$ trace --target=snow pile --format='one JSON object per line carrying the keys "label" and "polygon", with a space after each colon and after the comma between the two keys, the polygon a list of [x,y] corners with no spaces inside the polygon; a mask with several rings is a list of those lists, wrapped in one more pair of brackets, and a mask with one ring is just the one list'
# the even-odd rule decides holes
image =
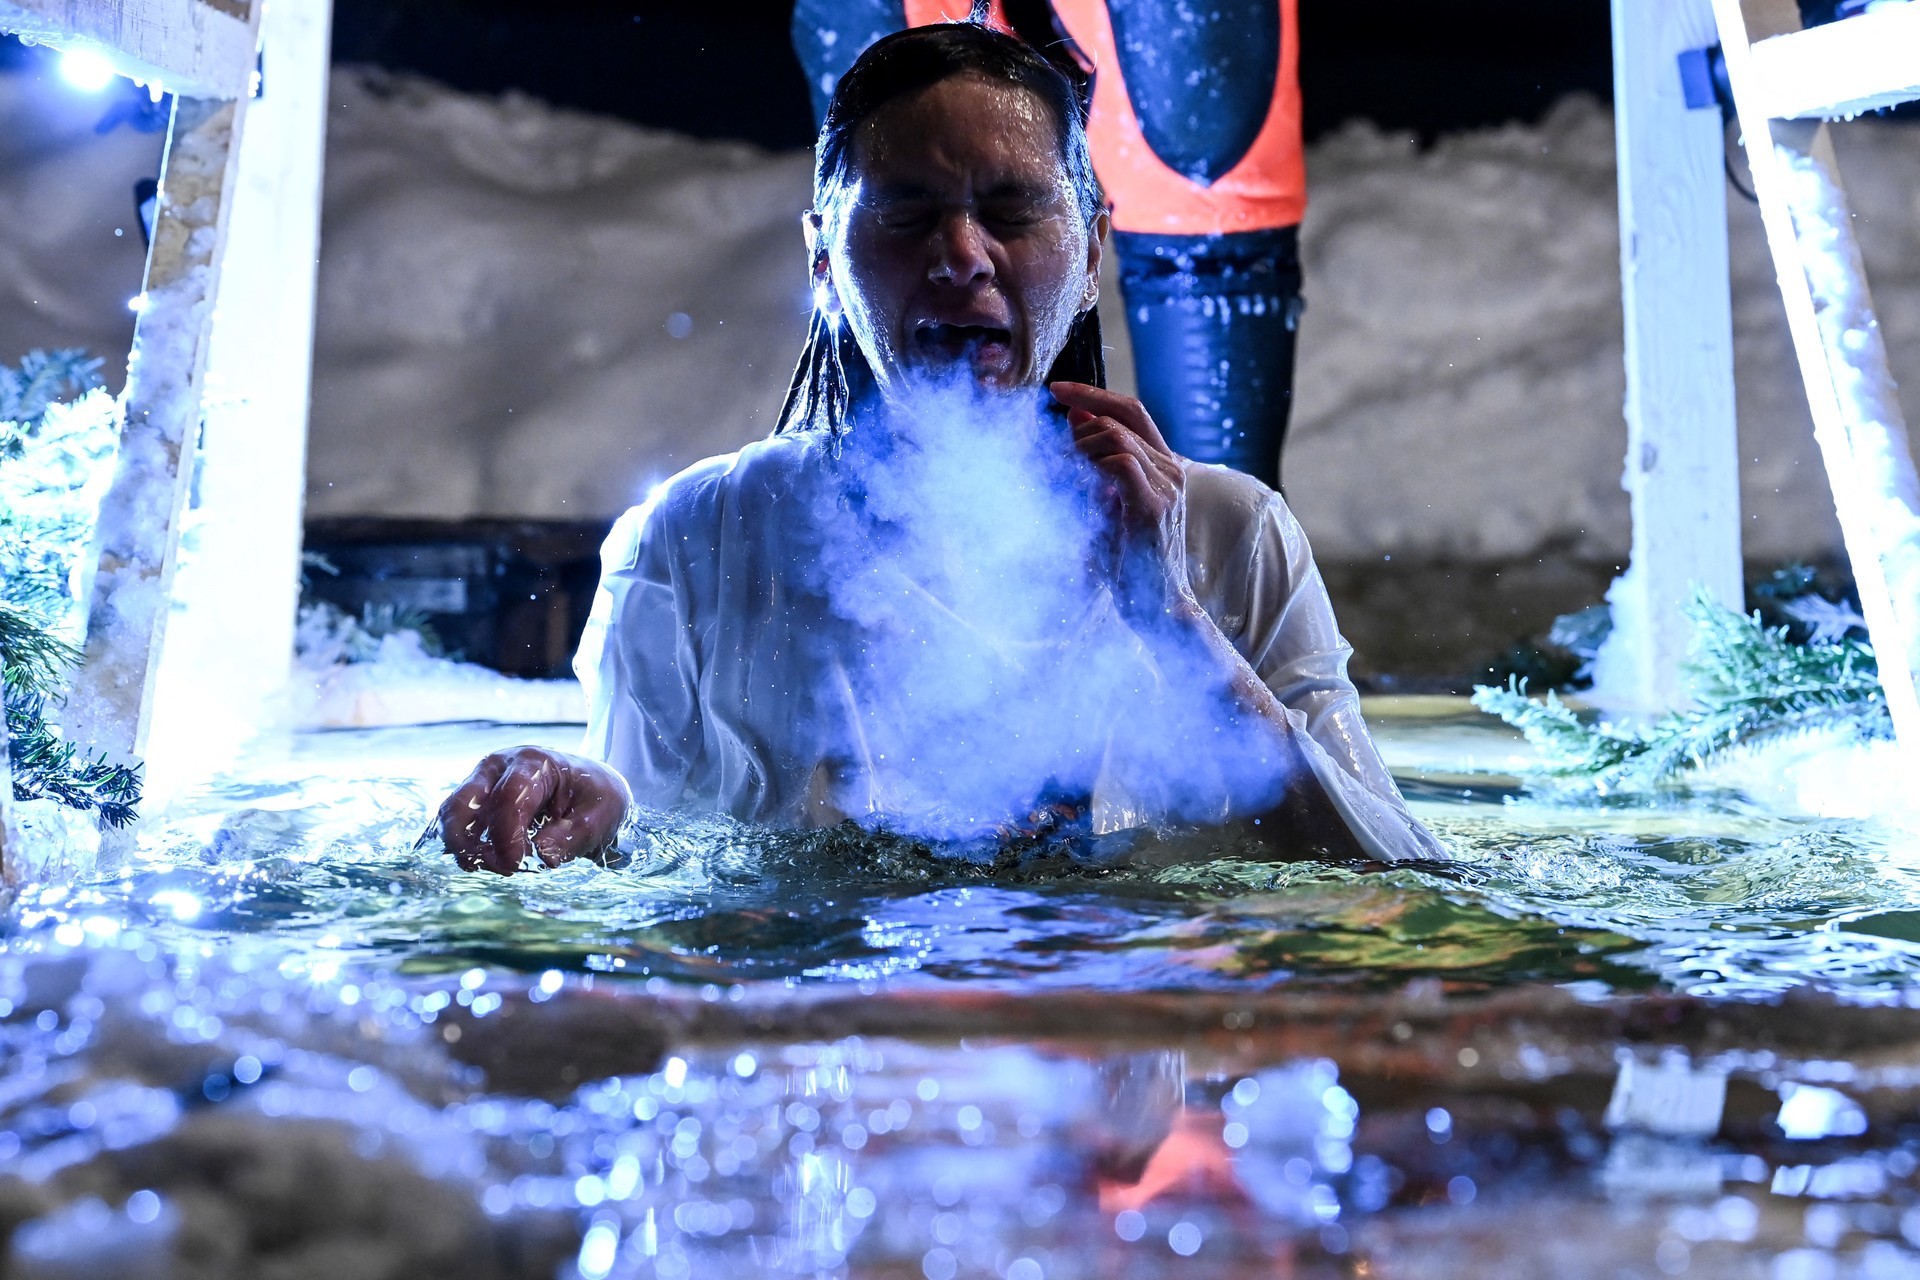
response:
{"label": "snow pile", "polygon": [[392,644],[391,636],[376,661],[332,667],[322,672],[295,671],[295,724],[302,728],[351,728],[486,720],[513,725],[577,723],[585,720],[585,699],[578,681],[567,679],[523,679],[506,676],[487,667],[409,652]]}
{"label": "snow pile", "polygon": [[[483,103],[420,82],[337,76],[322,292],[312,513],[606,517],[684,463],[763,434],[800,341],[804,285],[796,216],[807,204],[806,159],[690,142],[514,100]],[[1297,425],[1287,460],[1289,490],[1322,554],[1339,560],[1422,553],[1509,560],[1553,548],[1606,559],[1628,546],[1616,196],[1611,116],[1593,101],[1569,100],[1545,122],[1450,138],[1421,155],[1409,139],[1354,125],[1316,148],[1310,159],[1315,203],[1305,230],[1310,306],[1302,340]],[[1730,198],[1748,554],[1762,560],[1836,551],[1838,535],[1756,209]],[[1920,131],[1865,124],[1838,132],[1896,368],[1920,368],[1920,244],[1909,210],[1920,163]],[[395,456],[394,423],[408,424],[405,452]]]}
{"label": "snow pile", "polygon": [[[1351,125],[1309,156],[1314,204],[1304,233],[1311,306],[1302,335],[1297,430],[1288,461],[1289,491],[1322,553],[1357,558],[1415,550],[1503,560],[1554,549],[1608,558],[1628,546],[1627,502],[1618,485],[1625,442],[1614,147],[1610,114],[1592,101],[1573,99],[1537,127],[1518,126],[1449,138],[1423,156],[1406,139]],[[1839,537],[1757,209],[1730,192],[1729,207],[1746,554],[1771,561],[1838,551]],[[1862,121],[1834,131],[1895,373],[1910,369],[1920,382],[1920,244],[1912,214],[1920,170],[1920,130]]]}
{"label": "snow pile", "polygon": [[[489,101],[387,73],[343,69],[335,77],[326,191],[309,514],[607,519],[685,463],[765,434],[800,346],[806,300],[798,216],[808,203],[808,156],[685,139],[510,97]],[[1554,551],[1611,560],[1628,546],[1627,500],[1619,485],[1625,439],[1613,137],[1606,108],[1574,98],[1542,122],[1452,137],[1422,154],[1408,138],[1353,124],[1309,154],[1313,204],[1305,231],[1309,297],[1287,474],[1289,494],[1325,558],[1436,555],[1505,561]],[[39,344],[125,349],[124,301],[137,287],[137,239],[111,237],[130,210],[129,183],[152,168],[153,138],[90,134],[91,116],[54,119],[50,82],[17,73],[0,77],[0,213],[17,232],[0,245],[0,352]],[[1733,195],[1730,207],[1748,556],[1762,561],[1834,553],[1840,542],[1755,208]],[[1895,371],[1920,370],[1920,130],[1868,121],[1835,130]]]}
{"label": "snow pile", "polygon": [[800,346],[808,298],[799,216],[807,206],[810,157],[693,140],[551,108],[517,95],[496,102],[457,94],[417,79],[351,71],[334,77],[324,219],[309,513],[462,517],[488,514],[590,519],[616,514],[680,467],[769,431]]}
{"label": "snow pile", "polygon": [[1863,739],[1842,726],[1787,733],[1731,752],[1700,770],[1694,780],[1702,786],[1735,789],[1768,815],[1876,822],[1909,837],[1920,835],[1920,798],[1913,795],[1911,759],[1890,739]]}
{"label": "snow pile", "polygon": [[329,605],[302,607],[295,635],[295,668],[289,690],[291,723],[301,728],[343,728],[485,720],[514,724],[575,723],[585,718],[585,698],[577,680],[517,679],[475,664],[448,659],[417,630],[400,625],[377,633]]}

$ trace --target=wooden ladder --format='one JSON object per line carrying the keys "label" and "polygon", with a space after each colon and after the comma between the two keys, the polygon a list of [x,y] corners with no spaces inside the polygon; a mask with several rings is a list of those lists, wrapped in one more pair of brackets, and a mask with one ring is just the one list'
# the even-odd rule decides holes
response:
{"label": "wooden ladder", "polygon": [[1920,753],[1920,697],[1914,681],[1920,665],[1920,486],[1829,134],[1829,123],[1920,97],[1920,2],[1896,4],[1803,31],[1790,0],[1711,0],[1753,180],[1814,424],[1897,737],[1907,753]]}
{"label": "wooden ladder", "polygon": [[[100,53],[121,73],[175,94],[125,392],[116,474],[103,501],[83,602],[89,607],[85,657],[61,716],[64,736],[125,763],[147,754],[185,516],[197,478],[204,518],[200,551],[225,577],[228,596],[244,593],[255,614],[239,624],[226,614],[225,682],[259,690],[284,680],[290,660],[295,607],[331,0],[225,0],[0,0],[0,29],[49,48]],[[15,881],[33,874],[9,808],[4,726],[0,724],[0,873]],[[208,714],[208,706],[178,705],[170,713],[178,721]],[[208,396],[210,366],[221,394]],[[257,75],[268,85],[256,103]]]}

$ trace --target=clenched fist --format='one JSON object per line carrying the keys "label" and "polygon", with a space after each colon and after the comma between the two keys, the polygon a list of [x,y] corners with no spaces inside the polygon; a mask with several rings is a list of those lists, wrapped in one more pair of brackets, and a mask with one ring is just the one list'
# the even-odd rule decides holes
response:
{"label": "clenched fist", "polygon": [[488,755],[440,807],[437,824],[444,843],[463,870],[485,869],[507,876],[522,868],[531,852],[548,868],[581,856],[599,856],[612,845],[632,800],[627,785],[617,772],[599,761],[538,747],[524,746]]}

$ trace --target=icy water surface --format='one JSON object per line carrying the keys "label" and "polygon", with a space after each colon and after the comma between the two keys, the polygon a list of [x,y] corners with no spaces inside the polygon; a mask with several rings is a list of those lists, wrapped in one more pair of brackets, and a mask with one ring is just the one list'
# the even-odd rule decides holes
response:
{"label": "icy water surface", "polygon": [[247,1278],[854,1276],[1034,1280],[1146,1276],[1736,1276],[1783,1280],[1920,1275],[1920,1003],[1912,998],[1920,913],[1911,837],[1877,824],[1780,816],[1724,790],[1609,802],[1528,792],[1516,782],[1517,738],[1456,702],[1371,708],[1411,803],[1461,856],[1456,865],[1396,870],[1287,861],[1216,836],[1107,841],[1095,867],[1042,858],[992,872],[916,846],[838,832],[780,836],[706,818],[663,819],[634,863],[496,879],[413,849],[431,805],[483,749],[525,739],[567,745],[576,731],[465,727],[310,735],[184,804],[122,863],[80,883],[19,894],[0,958],[0,1276]]}
{"label": "icy water surface", "polygon": [[662,816],[643,855],[615,869],[585,864],[507,879],[458,872],[447,858],[413,848],[427,814],[481,752],[521,740],[571,747],[575,730],[471,726],[316,734],[190,801],[116,873],[22,897],[14,916],[21,928],[84,927],[91,918],[137,922],[168,945],[265,946],[309,963],[372,962],[419,974],[485,964],[536,972],[554,968],[727,984],[756,980],[958,982],[1006,987],[1217,988],[1394,986],[1427,975],[1464,989],[1530,979],[1717,995],[1770,995],[1801,987],[1891,998],[1920,970],[1920,899],[1920,837],[1869,822],[1772,815],[1728,792],[1677,792],[1649,799],[1527,793],[1509,773],[1525,755],[1516,735],[1461,704],[1411,700],[1371,714],[1413,809],[1459,856],[1454,866],[1394,870],[1280,860],[1249,842],[1195,834],[1106,841],[1098,868],[1044,857],[991,872],[905,842],[846,832],[768,833],[706,816]]}

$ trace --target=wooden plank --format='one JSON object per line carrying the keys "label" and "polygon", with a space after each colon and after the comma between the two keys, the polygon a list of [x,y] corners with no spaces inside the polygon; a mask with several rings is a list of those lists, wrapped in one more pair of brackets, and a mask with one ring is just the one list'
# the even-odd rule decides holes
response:
{"label": "wooden plank", "polygon": [[103,502],[96,535],[97,561],[83,595],[90,605],[84,661],[61,717],[69,739],[87,742],[123,762],[145,755],[158,657],[168,618],[181,524],[190,489],[202,411],[205,371],[217,277],[234,186],[233,173],[246,98],[223,102],[177,97],[163,167],[154,233],[123,401],[125,414],[114,481]]}
{"label": "wooden plank", "polygon": [[247,95],[255,65],[256,29],[248,0],[0,0],[0,30],[61,50],[86,49],[107,57],[120,73],[189,98],[231,99]]}
{"label": "wooden plank", "polygon": [[[148,758],[149,794],[163,797],[271,723],[289,675],[298,600],[307,431],[329,66],[330,0],[275,0],[262,16],[263,92],[248,108],[215,309],[220,319],[211,337],[199,472],[194,501],[194,553],[175,583],[176,606],[161,664]],[[175,748],[190,739],[198,749]]]}
{"label": "wooden plank", "polygon": [[1713,0],[1760,207],[1821,452],[1897,735],[1908,752],[1920,751],[1920,696],[1913,681],[1920,664],[1920,476],[1916,476],[1905,425],[1825,123],[1771,120],[1753,92],[1754,70],[1740,0]]}
{"label": "wooden plank", "polygon": [[1920,5],[1906,4],[1762,40],[1751,45],[1749,82],[1757,111],[1774,118],[1843,119],[1920,97]]}
{"label": "wooden plank", "polygon": [[1686,701],[1680,673],[1693,632],[1682,611],[1697,584],[1731,607],[1741,606],[1739,494],[1722,125],[1717,111],[1687,109],[1677,59],[1681,52],[1714,43],[1714,19],[1709,0],[1614,0],[1613,13],[1616,130],[1626,371],[1627,456],[1623,484],[1632,497],[1631,567],[1608,591],[1616,625],[1596,665],[1596,698],[1617,708],[1649,713],[1674,708]]}

